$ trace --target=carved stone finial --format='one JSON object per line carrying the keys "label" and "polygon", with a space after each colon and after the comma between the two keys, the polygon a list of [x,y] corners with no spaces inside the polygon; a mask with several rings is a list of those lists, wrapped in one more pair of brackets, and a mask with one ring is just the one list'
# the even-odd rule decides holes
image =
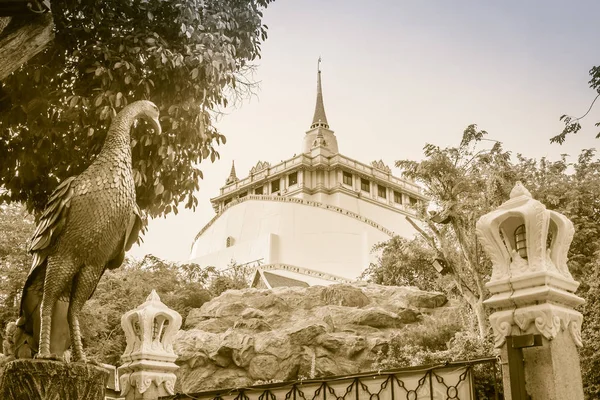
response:
{"label": "carved stone finial", "polygon": [[124,364],[119,370],[121,393],[124,397],[130,390],[136,390],[140,393],[144,393],[151,388],[159,396],[174,395],[174,386],[176,378],[174,372],[179,367],[173,362],[178,358],[173,349],[173,338],[181,326],[182,318],[177,312],[168,308],[160,299],[156,291],[152,290],[144,303],[135,309],[128,312],[122,316],[121,324],[126,336],[127,346],[125,351],[121,358]]}
{"label": "carved stone finial", "polygon": [[255,174],[261,171],[270,167],[270,163],[266,161],[261,161],[259,160],[255,166],[251,168],[250,173],[251,174]]}
{"label": "carved stone finial", "polygon": [[380,160],[371,162],[371,165],[377,169],[378,169],[386,173],[391,173],[391,170],[389,166],[387,165],[380,159]]}
{"label": "carved stone finial", "polygon": [[510,197],[511,199],[519,196],[525,196],[531,198],[532,198],[532,196],[530,192],[524,187],[520,181],[517,181],[510,193]]}
{"label": "carved stone finial", "polygon": [[229,185],[239,181],[239,180],[236,174],[235,165],[233,160],[231,169],[230,174],[226,180],[226,185]]}
{"label": "carved stone finial", "polygon": [[153,288],[151,292],[148,296],[147,295],[146,302],[157,303],[164,305],[161,301],[159,296],[155,290]]}

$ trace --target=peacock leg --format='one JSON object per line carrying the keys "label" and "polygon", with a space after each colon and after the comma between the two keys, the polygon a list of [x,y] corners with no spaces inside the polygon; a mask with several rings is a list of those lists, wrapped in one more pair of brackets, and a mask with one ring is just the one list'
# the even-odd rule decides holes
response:
{"label": "peacock leg", "polygon": [[85,265],[82,269],[74,278],[71,294],[69,308],[67,316],[69,323],[72,342],[72,353],[73,361],[88,362],[85,355],[83,348],[79,322],[79,317],[82,307],[92,294],[103,272],[104,268]]}
{"label": "peacock leg", "polygon": [[54,307],[60,296],[70,283],[77,269],[76,265],[68,260],[62,259],[57,255],[49,258],[44,281],[43,295],[40,310],[40,328],[39,351],[35,358],[48,359],[60,359],[57,355],[50,352],[51,341],[52,315]]}

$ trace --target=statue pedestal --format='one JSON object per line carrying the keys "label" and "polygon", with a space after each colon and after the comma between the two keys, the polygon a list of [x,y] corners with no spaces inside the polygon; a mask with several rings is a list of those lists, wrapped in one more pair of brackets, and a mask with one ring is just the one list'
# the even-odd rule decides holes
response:
{"label": "statue pedestal", "polygon": [[26,399],[39,400],[73,400],[77,399],[104,400],[106,383],[108,371],[98,366],[80,363],[69,363],[47,360],[25,359],[11,361],[6,365],[0,387],[0,398],[7,400],[22,400]]}

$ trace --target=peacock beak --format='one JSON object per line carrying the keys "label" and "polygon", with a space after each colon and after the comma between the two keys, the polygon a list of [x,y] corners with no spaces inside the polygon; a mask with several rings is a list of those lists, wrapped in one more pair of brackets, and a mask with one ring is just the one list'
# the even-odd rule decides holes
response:
{"label": "peacock beak", "polygon": [[159,121],[158,118],[149,118],[149,121],[154,129],[157,135],[159,135],[162,133],[162,129]]}

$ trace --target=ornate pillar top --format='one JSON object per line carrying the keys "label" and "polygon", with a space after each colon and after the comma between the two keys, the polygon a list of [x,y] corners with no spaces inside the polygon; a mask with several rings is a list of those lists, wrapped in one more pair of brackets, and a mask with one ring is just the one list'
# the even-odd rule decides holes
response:
{"label": "ornate pillar top", "polygon": [[182,323],[182,318],[179,313],[167,307],[160,299],[156,291],[152,290],[144,303],[135,309],[123,314],[121,324],[126,336],[127,346],[125,351],[121,358],[123,364],[119,369],[121,393],[124,397],[131,390],[135,390],[142,394],[151,388],[154,397],[144,397],[150,398],[173,395],[176,378],[174,372],[179,367],[173,362],[178,358],[173,349],[173,340]]}
{"label": "ornate pillar top", "polygon": [[488,287],[492,292],[505,291],[508,283],[517,283],[522,280],[542,276],[569,291],[574,292],[579,284],[573,280],[567,266],[567,255],[574,233],[573,223],[560,213],[548,209],[540,202],[532,198],[531,193],[518,181],[510,193],[510,199],[493,211],[483,216],[478,220],[476,228],[477,235],[484,249],[493,261],[493,272]]}
{"label": "ornate pillar top", "polygon": [[549,339],[554,338],[561,329],[570,329],[576,344],[581,346],[580,328],[583,316],[573,309],[585,301],[574,293],[580,284],[572,278],[567,266],[567,254],[574,235],[574,228],[572,222],[562,214],[548,209],[540,202],[532,198],[531,193],[518,181],[510,193],[510,198],[496,209],[481,217],[476,224],[476,232],[484,250],[492,261],[493,267],[490,281],[485,285],[493,295],[483,303],[496,310],[490,317],[496,340],[496,346],[502,346],[505,336],[510,335],[515,325],[522,331],[526,331],[533,323],[537,330]]}

